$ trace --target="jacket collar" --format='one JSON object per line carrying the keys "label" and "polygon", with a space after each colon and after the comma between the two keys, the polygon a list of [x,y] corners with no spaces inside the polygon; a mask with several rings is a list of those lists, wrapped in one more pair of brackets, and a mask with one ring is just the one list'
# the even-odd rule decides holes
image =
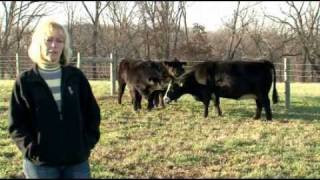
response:
{"label": "jacket collar", "polygon": [[32,81],[43,82],[43,80],[40,75],[38,68],[38,66],[35,62],[32,66],[32,68],[30,72],[30,76],[31,76],[30,80]]}
{"label": "jacket collar", "polygon": [[[35,62],[32,66],[31,70],[32,80],[33,80],[37,81],[41,79],[40,77],[41,77],[39,70],[39,67]],[[61,68],[61,73],[62,71],[62,66]]]}
{"label": "jacket collar", "polygon": [[[31,80],[33,81],[42,82],[44,81],[41,76],[39,72],[38,65],[35,63],[34,63],[31,69]],[[61,77],[62,79],[60,80],[67,80],[75,74],[75,72],[73,71],[67,70],[70,68],[66,68],[68,67],[62,65],[61,68],[61,75],[62,73]]]}

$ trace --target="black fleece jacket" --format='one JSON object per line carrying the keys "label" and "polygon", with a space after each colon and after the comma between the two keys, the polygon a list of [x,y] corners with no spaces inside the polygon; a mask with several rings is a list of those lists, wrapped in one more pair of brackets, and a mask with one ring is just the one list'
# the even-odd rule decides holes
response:
{"label": "black fleece jacket", "polygon": [[89,158],[91,149],[93,149],[100,137],[100,132],[99,128],[100,122],[100,110],[92,91],[89,82],[80,70],[71,66],[61,66],[62,73],[61,82],[61,97],[62,101],[61,108],[61,114],[58,110],[58,107],[48,86],[39,73],[37,64],[31,69],[24,72],[16,79],[13,89],[9,109],[9,124],[8,128],[10,135],[24,155],[24,157],[39,165],[70,165],[82,162]]}

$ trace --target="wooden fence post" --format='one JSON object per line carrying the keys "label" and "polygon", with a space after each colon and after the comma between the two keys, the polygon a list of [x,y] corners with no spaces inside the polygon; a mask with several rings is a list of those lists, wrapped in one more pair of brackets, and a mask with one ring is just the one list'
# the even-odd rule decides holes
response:
{"label": "wooden fence post", "polygon": [[286,111],[288,112],[290,108],[290,65],[288,60],[286,59],[288,58],[284,58],[284,74],[285,90],[285,103]]}
{"label": "wooden fence post", "polygon": [[77,55],[77,68],[81,69],[81,63],[80,52],[78,52]]}
{"label": "wooden fence post", "polygon": [[16,77],[18,77],[20,73],[20,67],[19,56],[17,52],[16,55]]}
{"label": "wooden fence post", "polygon": [[115,57],[114,59],[112,53],[110,53],[110,73],[111,89],[111,95],[112,97],[115,93],[115,80],[116,68]]}

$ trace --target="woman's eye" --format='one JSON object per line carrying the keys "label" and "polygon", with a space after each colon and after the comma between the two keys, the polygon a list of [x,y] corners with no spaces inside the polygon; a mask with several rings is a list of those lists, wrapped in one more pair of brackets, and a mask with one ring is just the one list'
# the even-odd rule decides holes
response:
{"label": "woman's eye", "polygon": [[54,41],[57,43],[64,43],[64,40],[60,39],[56,39],[50,38],[46,40],[48,43],[52,43]]}

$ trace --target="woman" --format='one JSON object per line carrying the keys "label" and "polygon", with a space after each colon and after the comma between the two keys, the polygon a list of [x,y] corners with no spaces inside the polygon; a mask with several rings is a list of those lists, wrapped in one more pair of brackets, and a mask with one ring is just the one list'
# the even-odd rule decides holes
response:
{"label": "woman", "polygon": [[90,171],[88,159],[91,151],[99,140],[100,134],[99,128],[100,122],[100,110],[91,89],[88,81],[83,73],[78,69],[67,64],[71,57],[70,43],[68,34],[64,27],[54,21],[46,20],[39,24],[35,30],[32,37],[32,41],[28,51],[30,59],[34,62],[34,66],[29,70],[22,73],[16,80],[14,85],[10,102],[9,117],[9,133],[23,154],[23,167],[24,173],[27,178],[90,178]]}

